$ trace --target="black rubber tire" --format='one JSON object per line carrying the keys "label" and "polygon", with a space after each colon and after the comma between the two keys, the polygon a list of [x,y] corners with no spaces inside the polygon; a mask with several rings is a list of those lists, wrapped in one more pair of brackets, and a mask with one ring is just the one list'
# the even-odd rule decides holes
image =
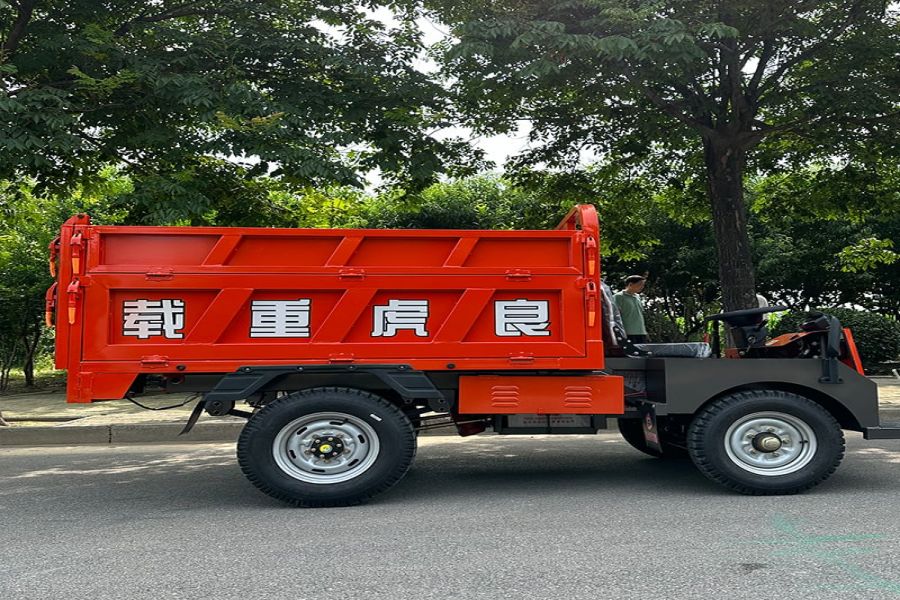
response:
{"label": "black rubber tire", "polygon": [[669,442],[662,436],[660,440],[663,451],[661,452],[647,445],[643,432],[643,424],[641,419],[632,418],[626,419],[621,418],[617,420],[618,422],[618,427],[622,436],[631,446],[640,451],[655,458],[674,459],[687,459],[689,456],[687,451],[684,447],[680,447]]}
{"label": "black rubber tire", "polygon": [[[321,507],[348,506],[360,504],[395,485],[408,471],[416,453],[416,436],[410,421],[398,407],[379,396],[365,391],[349,388],[323,387],[294,392],[268,403],[250,419],[240,434],[237,445],[237,456],[240,467],[250,482],[269,496],[298,507]],[[277,465],[273,455],[273,444],[278,432],[293,420],[317,412],[342,412],[363,420],[372,427],[378,436],[380,447],[377,459],[368,469],[356,477],[347,481],[333,484],[318,484],[305,482],[292,477]]]}
{"label": "black rubber tire", "polygon": [[[687,444],[691,459],[700,471],[711,480],[734,491],[748,495],[787,495],[803,492],[826,480],[838,467],[843,457],[845,448],[843,432],[838,422],[824,407],[809,398],[779,390],[750,390],[727,395],[709,404],[696,415],[688,429]],[[784,413],[804,421],[815,433],[817,444],[816,454],[808,464],[796,472],[780,476],[760,475],[744,470],[730,459],[725,449],[725,435],[729,427],[738,419],[750,414],[763,411],[775,411]]]}

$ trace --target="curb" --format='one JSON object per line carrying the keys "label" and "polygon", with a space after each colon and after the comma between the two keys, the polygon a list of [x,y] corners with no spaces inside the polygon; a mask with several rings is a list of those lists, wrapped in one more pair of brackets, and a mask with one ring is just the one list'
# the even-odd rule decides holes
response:
{"label": "curb", "polygon": [[[32,427],[0,427],[0,447],[66,445],[105,445],[161,443],[186,443],[235,442],[244,425],[243,421],[229,422],[208,422],[199,421],[187,435],[179,436],[185,424],[180,422],[71,426],[65,427],[38,426]],[[880,411],[883,424],[900,423],[900,407]],[[451,428],[421,431],[420,436],[446,436],[457,437]]]}
{"label": "curb", "polygon": [[179,436],[185,423],[159,423],[92,425],[60,427],[47,427],[47,426],[0,428],[0,447],[19,446],[114,444],[172,442],[186,443],[225,442],[236,440],[243,425],[243,422],[227,423],[198,423],[189,434]]}
{"label": "curb", "polygon": [[[244,425],[244,421],[228,422],[207,422],[199,421],[189,433],[183,436],[179,435],[184,426],[182,422],[70,426],[64,427],[37,426],[33,427],[0,427],[0,447],[64,445],[105,445],[159,443],[191,443],[232,442],[236,441]],[[422,431],[419,436],[457,436],[451,428]]]}

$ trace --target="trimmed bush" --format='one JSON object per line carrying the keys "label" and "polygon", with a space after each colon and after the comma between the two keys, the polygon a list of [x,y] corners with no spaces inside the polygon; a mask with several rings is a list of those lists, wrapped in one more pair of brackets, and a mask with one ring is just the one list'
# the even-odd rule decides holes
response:
{"label": "trimmed bush", "polygon": [[670,319],[660,310],[649,309],[645,307],[644,315],[645,319],[645,325],[651,342],[661,343],[678,342],[682,342],[686,341],[686,337],[680,327]]}
{"label": "trimmed bush", "polygon": [[[900,355],[900,323],[888,317],[874,313],[842,308],[821,309],[820,311],[840,319],[842,326],[851,328],[864,367],[867,372],[880,363],[896,360]],[[791,312],[783,315],[771,330],[770,335],[773,337],[787,333],[798,331],[800,324],[806,320],[806,312]]]}

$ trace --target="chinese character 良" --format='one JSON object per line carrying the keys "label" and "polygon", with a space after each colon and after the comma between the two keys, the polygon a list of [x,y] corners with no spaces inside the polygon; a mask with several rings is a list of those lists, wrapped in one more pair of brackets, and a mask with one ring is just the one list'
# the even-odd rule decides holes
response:
{"label": "chinese character \u826f", "polygon": [[495,301],[495,335],[500,336],[548,336],[552,333],[547,329],[549,325],[549,302],[545,300],[530,301],[525,299]]}

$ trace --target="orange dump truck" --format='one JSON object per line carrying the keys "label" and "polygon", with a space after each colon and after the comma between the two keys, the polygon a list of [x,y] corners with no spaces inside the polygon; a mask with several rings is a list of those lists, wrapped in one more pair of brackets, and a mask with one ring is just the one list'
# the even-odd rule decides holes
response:
{"label": "orange dump truck", "polygon": [[250,480],[266,494],[300,506],[329,506],[359,503],[400,481],[412,462],[419,430],[451,422],[463,436],[490,430],[499,434],[594,434],[614,418],[627,442],[659,458],[689,456],[706,476],[740,493],[797,493],[826,479],[843,455],[843,429],[862,431],[869,438],[898,438],[900,429],[879,426],[877,389],[862,373],[851,334],[832,317],[814,314],[800,332],[771,340],[766,336],[764,313],[775,309],[749,309],[710,317],[729,328],[734,347],[722,349],[716,335],[712,344],[631,344],[621,329],[608,289],[600,280],[599,221],[592,205],[579,205],[553,231],[363,230],[101,226],[78,214],[66,222],[50,251],[57,282],[47,293],[48,320],[56,327],[56,365],[68,371],[68,402],[82,403],[132,397],[150,390],[202,394],[186,431],[202,413],[238,415],[249,419],[238,441],[239,464]]}

